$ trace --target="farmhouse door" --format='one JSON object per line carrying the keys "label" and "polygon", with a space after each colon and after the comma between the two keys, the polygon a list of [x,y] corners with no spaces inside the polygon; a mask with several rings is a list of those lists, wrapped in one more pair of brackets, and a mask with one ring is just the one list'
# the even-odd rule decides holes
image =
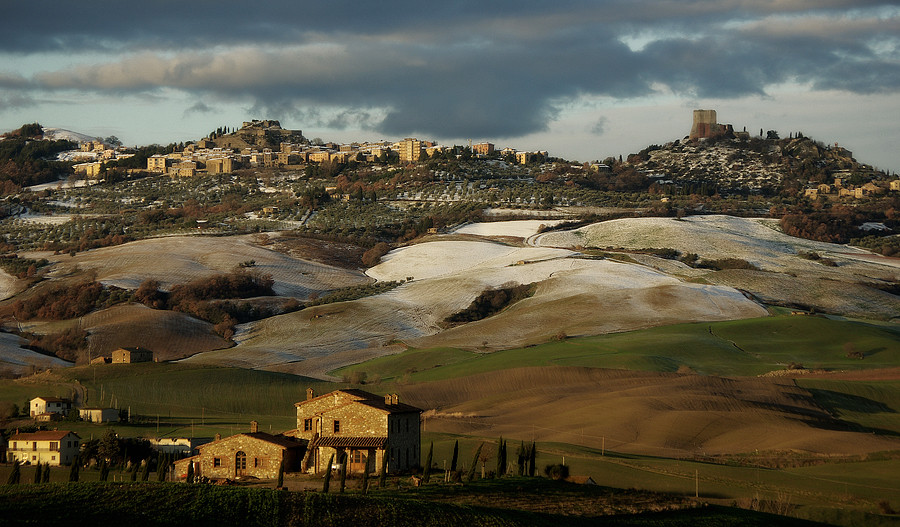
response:
{"label": "farmhouse door", "polygon": [[242,451],[238,451],[235,456],[235,477],[240,477],[244,475],[246,471],[247,465],[246,454]]}
{"label": "farmhouse door", "polygon": [[368,469],[368,452],[361,450],[352,450],[350,457],[350,464],[348,468],[351,473],[362,473]]}

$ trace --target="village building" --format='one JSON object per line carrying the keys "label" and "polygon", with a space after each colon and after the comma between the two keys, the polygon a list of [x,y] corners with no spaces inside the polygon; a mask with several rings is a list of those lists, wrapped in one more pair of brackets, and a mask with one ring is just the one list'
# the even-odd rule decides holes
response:
{"label": "village building", "polygon": [[82,408],[78,410],[81,420],[99,424],[119,421],[119,411],[114,408]]}
{"label": "village building", "polygon": [[401,403],[397,394],[388,394],[383,397],[356,389],[338,390],[316,397],[312,389],[307,389],[307,400],[297,403],[297,424],[296,437],[310,441],[303,470],[318,473],[327,469],[328,461],[333,454],[333,464],[338,465],[342,455],[346,454],[350,473],[380,472],[386,455],[388,472],[396,472],[410,469],[420,465],[420,417],[422,410],[416,407]]}
{"label": "village building", "polygon": [[414,162],[419,161],[422,157],[423,149],[423,145],[420,140],[413,138],[407,138],[400,142],[398,146],[401,162]]}
{"label": "village building", "polygon": [[69,431],[40,431],[31,433],[16,433],[10,438],[8,443],[7,458],[10,463],[16,460],[23,464],[48,463],[55,466],[71,464],[79,453],[80,445],[80,438],[76,433]]}
{"label": "village building", "polygon": [[212,442],[213,438],[189,438],[182,437],[178,438],[152,438],[148,440],[152,447],[159,452],[172,454],[187,455],[192,455],[197,447]]}
{"label": "village building", "polygon": [[72,402],[68,399],[56,397],[37,397],[30,400],[29,406],[31,417],[36,417],[47,414],[56,414],[61,416],[67,414],[72,408]]}
{"label": "village building", "polygon": [[261,479],[276,479],[283,462],[285,472],[298,470],[306,447],[305,443],[294,438],[280,435],[274,435],[258,431],[257,423],[253,421],[250,432],[235,435],[210,442],[195,448],[200,454],[175,462],[175,476],[180,479],[187,476],[189,465],[193,464],[195,476],[213,479],[234,479],[246,477],[253,477]]}
{"label": "village building", "polygon": [[112,363],[126,363],[149,362],[153,361],[153,352],[147,349],[138,347],[124,347],[114,350],[112,353]]}

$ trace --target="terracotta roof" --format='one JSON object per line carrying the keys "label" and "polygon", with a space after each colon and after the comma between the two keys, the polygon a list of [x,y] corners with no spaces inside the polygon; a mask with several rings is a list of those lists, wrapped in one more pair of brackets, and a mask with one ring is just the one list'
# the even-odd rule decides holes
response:
{"label": "terracotta roof", "polygon": [[290,448],[294,448],[303,447],[305,444],[293,438],[280,435],[276,436],[263,432],[258,432],[254,433],[242,433],[231,436],[196,447],[197,450],[201,450],[210,445],[224,441],[226,441],[239,435],[250,437],[258,440],[267,442],[287,449]]}
{"label": "terracotta roof", "polygon": [[76,437],[81,438],[74,432],[63,430],[59,430],[57,431],[41,431],[29,433],[19,433],[12,436],[9,440],[26,441],[45,441],[60,440],[70,434],[74,435]]}
{"label": "terracotta roof", "polygon": [[[314,400],[329,396],[337,392],[341,392],[356,398],[355,402],[389,413],[422,413],[421,409],[414,406],[402,403],[392,404],[386,404],[383,396],[357,389],[342,389],[318,396],[311,400]],[[309,401],[304,400],[295,404],[295,406],[301,406]]]}
{"label": "terracotta roof", "polygon": [[327,447],[350,448],[384,448],[387,443],[387,437],[352,437],[330,436],[315,438],[311,443],[309,447]]}

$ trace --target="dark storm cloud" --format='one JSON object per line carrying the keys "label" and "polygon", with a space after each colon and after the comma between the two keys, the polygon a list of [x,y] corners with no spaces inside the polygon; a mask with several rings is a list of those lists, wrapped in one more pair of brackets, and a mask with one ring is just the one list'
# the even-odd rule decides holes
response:
{"label": "dark storm cloud", "polygon": [[773,84],[794,81],[821,88],[865,92],[897,90],[899,76],[894,53],[898,39],[898,3],[831,0],[685,0],[629,1],[600,2],[465,2],[423,7],[420,3],[292,2],[194,2],[189,7],[175,2],[139,2],[124,12],[119,3],[61,3],[47,16],[37,14],[43,3],[14,3],[0,22],[0,53],[100,51],[110,56],[105,63],[44,72],[31,79],[44,90],[84,90],[123,94],[173,88],[222,101],[250,101],[253,109],[305,119],[324,126],[374,129],[390,135],[422,134],[440,137],[513,137],[544,130],[559,111],[557,104],[581,96],[635,97],[650,94],[660,85],[690,97],[733,97],[763,93]]}

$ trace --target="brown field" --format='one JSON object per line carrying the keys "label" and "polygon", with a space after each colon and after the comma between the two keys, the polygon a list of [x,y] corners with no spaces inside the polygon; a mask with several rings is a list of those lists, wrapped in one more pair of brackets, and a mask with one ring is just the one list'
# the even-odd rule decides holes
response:
{"label": "brown field", "polygon": [[470,435],[577,444],[621,452],[672,457],[683,457],[763,451],[792,451],[836,455],[846,455],[900,449],[899,439],[849,431],[814,402],[812,395],[786,378],[729,378],[684,374],[560,367],[522,368],[401,387],[402,400],[426,409],[425,429],[430,432]]}
{"label": "brown field", "polygon": [[128,346],[138,346],[152,350],[159,360],[175,360],[187,357],[201,352],[230,347],[231,343],[225,340],[213,331],[213,325],[178,312],[151,309],[138,303],[114,306],[91,314],[84,317],[83,324],[91,329],[89,340],[93,358],[100,355],[109,357],[113,349]]}

